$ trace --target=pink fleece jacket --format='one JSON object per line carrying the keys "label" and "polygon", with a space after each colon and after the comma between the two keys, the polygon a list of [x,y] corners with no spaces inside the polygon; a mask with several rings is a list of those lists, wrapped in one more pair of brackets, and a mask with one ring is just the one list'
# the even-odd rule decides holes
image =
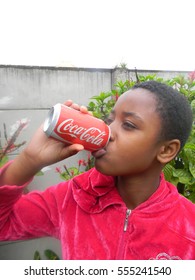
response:
{"label": "pink fleece jacket", "polygon": [[58,184],[49,188],[43,192],[33,191],[26,195],[22,194],[24,186],[13,186],[5,185],[0,188],[0,240],[8,240],[27,239],[45,236],[52,236],[60,239],[62,246],[62,251],[63,259],[129,259],[136,260],[159,259],[176,259],[195,260],[195,205],[185,198],[178,194],[176,187],[165,181],[164,176],[161,176],[160,185],[156,192],[146,201],[133,210],[128,210],[117,191],[114,178],[103,175],[93,168],[89,171],[76,177],[72,180]]}

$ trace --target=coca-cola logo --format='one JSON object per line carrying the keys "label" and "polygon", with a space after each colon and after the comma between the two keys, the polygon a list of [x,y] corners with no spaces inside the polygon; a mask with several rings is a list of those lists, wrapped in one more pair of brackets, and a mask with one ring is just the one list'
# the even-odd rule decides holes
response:
{"label": "coca-cola logo", "polygon": [[103,137],[107,134],[106,133],[95,127],[87,128],[85,128],[76,124],[75,124],[73,119],[67,119],[60,123],[56,129],[59,134],[61,134],[66,135],[71,137],[81,139],[79,140],[83,141],[94,144],[94,145],[101,146],[101,145],[104,140],[105,139],[101,137]]}

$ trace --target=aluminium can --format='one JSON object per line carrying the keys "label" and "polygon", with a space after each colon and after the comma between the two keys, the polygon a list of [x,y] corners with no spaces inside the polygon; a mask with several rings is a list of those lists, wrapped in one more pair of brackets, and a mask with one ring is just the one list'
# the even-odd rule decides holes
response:
{"label": "aluminium can", "polygon": [[105,124],[103,120],[96,118],[88,114],[83,113],[70,107],[66,106],[62,104],[58,103],[50,109],[47,117],[44,123],[44,127],[43,129],[46,135],[62,142],[69,144],[82,144],[86,150],[90,151],[94,151],[99,150],[107,145],[110,137],[110,130],[109,126]]}

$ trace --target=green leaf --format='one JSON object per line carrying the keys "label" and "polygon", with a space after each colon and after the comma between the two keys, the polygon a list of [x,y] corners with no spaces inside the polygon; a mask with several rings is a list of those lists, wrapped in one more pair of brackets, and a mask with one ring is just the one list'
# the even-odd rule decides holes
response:
{"label": "green leaf", "polygon": [[95,100],[99,103],[103,103],[105,100],[106,99],[111,96],[111,95],[110,91],[109,93],[101,92],[98,96],[94,96],[91,98],[89,98]]}
{"label": "green leaf", "polygon": [[37,251],[35,251],[33,259],[36,260],[41,260],[41,257],[39,252]]}
{"label": "green leaf", "polygon": [[58,255],[56,253],[49,249],[48,249],[44,251],[45,256],[49,259],[47,260],[59,260],[60,259]]}
{"label": "green leaf", "polygon": [[36,173],[36,176],[43,176],[44,174],[44,172],[40,171]]}
{"label": "green leaf", "polygon": [[194,113],[195,111],[195,98],[191,103],[191,107]]}
{"label": "green leaf", "polygon": [[8,161],[8,156],[4,156],[1,160],[0,163],[0,167],[4,167],[2,166],[5,165]]}
{"label": "green leaf", "polygon": [[165,176],[165,179],[170,182],[173,175],[173,173],[174,167],[170,164],[168,164],[164,167],[163,172]]}
{"label": "green leaf", "polygon": [[177,186],[179,182],[179,178],[173,177],[172,177],[170,181],[174,186]]}
{"label": "green leaf", "polygon": [[176,177],[180,178],[179,179],[179,182],[183,184],[188,184],[191,180],[191,175],[187,170],[181,169],[175,169],[173,172],[173,176]]}
{"label": "green leaf", "polygon": [[195,203],[195,193],[193,193],[189,195],[188,198],[189,199],[194,203]]}
{"label": "green leaf", "polygon": [[194,178],[195,178],[195,167],[194,163],[190,162],[189,163],[189,169]]}
{"label": "green leaf", "polygon": [[70,174],[75,176],[79,174],[79,169],[75,167],[71,167],[69,168],[68,169]]}
{"label": "green leaf", "polygon": [[195,144],[191,142],[189,142],[185,144],[184,149],[184,150],[189,149],[195,151]]}

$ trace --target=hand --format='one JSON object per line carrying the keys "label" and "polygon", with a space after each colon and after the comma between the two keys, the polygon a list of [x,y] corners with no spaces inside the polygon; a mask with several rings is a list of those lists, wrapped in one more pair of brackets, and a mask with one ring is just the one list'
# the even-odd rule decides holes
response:
{"label": "hand", "polygon": [[[75,154],[84,149],[83,145],[78,144],[68,145],[70,144],[63,143],[54,139],[50,138],[47,137],[43,131],[43,125],[41,125],[41,126],[37,131],[32,139],[29,144],[24,151],[25,155],[26,156],[30,159],[34,161],[35,166],[41,168],[45,166],[50,165],[57,162],[69,157]],[[63,104],[77,110],[81,111],[83,113],[92,115],[92,113],[88,111],[86,107],[84,106],[80,106],[72,101],[73,100],[68,100]]]}
{"label": "hand", "polygon": [[[21,153],[6,170],[1,177],[1,184],[19,185],[23,184],[33,177],[38,171],[44,167],[65,159],[83,150],[85,148],[79,144],[68,145],[59,141],[53,139],[46,136],[43,130],[43,123],[36,132],[27,146]],[[64,103],[64,104],[82,112],[82,113],[91,114],[85,106],[80,106],[74,103],[70,99]]]}

